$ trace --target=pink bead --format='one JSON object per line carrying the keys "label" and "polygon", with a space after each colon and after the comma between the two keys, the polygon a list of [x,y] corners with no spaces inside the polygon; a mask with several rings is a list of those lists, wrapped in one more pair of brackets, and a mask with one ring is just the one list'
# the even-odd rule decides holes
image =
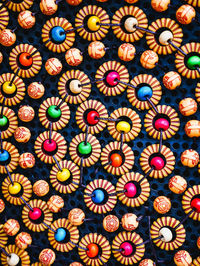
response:
{"label": "pink bead", "polygon": [[51,140],[51,143],[49,139],[45,140],[43,143],[43,147],[44,151],[49,152],[49,153],[53,152],[57,149],[57,145],[55,141],[56,140]]}
{"label": "pink bead", "polygon": [[29,218],[32,220],[36,220],[40,218],[42,214],[42,211],[38,208],[33,208],[33,211],[30,210],[28,216],[29,214]]}
{"label": "pink bead", "polygon": [[165,165],[165,164],[164,160],[160,157],[156,156],[157,157],[153,157],[150,163],[151,166],[153,166],[155,170],[161,170]]}
{"label": "pink bead", "polygon": [[128,242],[124,242],[120,245],[120,249],[123,249],[123,251],[121,251],[121,254],[125,256],[130,256],[133,252],[133,246]]}
{"label": "pink bead", "polygon": [[167,119],[163,118],[160,118],[156,120],[154,125],[156,130],[160,131],[161,130],[165,131],[166,130],[169,128],[169,121]]}
{"label": "pink bead", "polygon": [[106,77],[106,82],[111,86],[116,86],[118,83],[117,79],[118,81],[120,78],[119,74],[115,71],[113,71],[109,73]]}
{"label": "pink bead", "polygon": [[136,186],[132,183],[130,183],[132,182],[128,183],[124,186],[124,190],[125,189],[128,191],[124,193],[127,197],[132,198],[136,195],[137,191],[137,190]]}
{"label": "pink bead", "polygon": [[200,213],[200,198],[196,198],[191,201],[191,206],[196,212]]}

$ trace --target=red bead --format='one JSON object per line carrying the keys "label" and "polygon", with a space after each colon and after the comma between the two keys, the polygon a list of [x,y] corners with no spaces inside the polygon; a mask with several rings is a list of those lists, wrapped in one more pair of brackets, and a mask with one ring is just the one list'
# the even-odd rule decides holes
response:
{"label": "red bead", "polygon": [[131,243],[127,242],[123,242],[120,246],[120,249],[123,249],[123,251],[121,251],[122,255],[127,256],[131,256],[131,255],[133,252],[133,245],[132,247]]}
{"label": "red bead", "polygon": [[200,213],[200,198],[196,198],[192,200],[191,202],[191,206],[194,210],[195,209],[196,212]]}
{"label": "red bead", "polygon": [[161,170],[165,165],[165,164],[164,160],[160,157],[156,156],[157,157],[153,157],[150,163],[151,166],[153,166],[155,170]]}
{"label": "red bead", "polygon": [[110,156],[111,165],[115,167],[120,167],[122,164],[122,156],[120,154],[114,153]]}
{"label": "red bead", "polygon": [[88,257],[93,258],[97,257],[99,252],[99,247],[96,245],[98,244],[92,243],[87,246],[88,251],[86,251],[86,252],[88,256]]}
{"label": "red bead", "polygon": [[96,125],[98,122],[99,120],[95,117],[99,117],[99,115],[97,111],[90,111],[87,115],[87,121],[89,125]]}
{"label": "red bead", "polygon": [[136,186],[132,183],[130,183],[132,182],[128,183],[124,186],[124,190],[125,189],[128,191],[124,193],[127,197],[132,198],[136,195],[137,191],[137,190]]}
{"label": "red bead", "polygon": [[19,61],[22,66],[28,67],[32,65],[33,61],[33,59],[29,53],[23,52],[25,53],[21,53],[19,56]]}
{"label": "red bead", "polygon": [[32,220],[36,220],[40,218],[42,214],[42,211],[38,208],[33,208],[33,211],[30,210],[28,216],[29,214],[29,218]]}
{"label": "red bead", "polygon": [[167,119],[163,118],[160,118],[156,120],[154,125],[156,130],[160,131],[161,130],[165,131],[166,130],[169,128],[169,121]]}
{"label": "red bead", "polygon": [[106,77],[106,82],[111,86],[116,86],[118,83],[117,79],[118,81],[120,78],[119,74],[115,71],[113,71],[109,73]]}
{"label": "red bead", "polygon": [[57,149],[57,145],[55,141],[56,140],[51,140],[51,143],[49,139],[45,140],[43,143],[43,147],[44,151],[49,152],[49,153],[53,152]]}

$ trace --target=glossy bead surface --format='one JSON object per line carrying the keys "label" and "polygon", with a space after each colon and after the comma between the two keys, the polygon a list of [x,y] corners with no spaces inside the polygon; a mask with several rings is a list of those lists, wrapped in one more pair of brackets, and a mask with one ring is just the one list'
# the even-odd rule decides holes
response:
{"label": "glossy bead surface", "polygon": [[200,137],[200,121],[198,120],[191,120],[187,122],[185,126],[185,132],[187,136],[192,138],[193,137]]}
{"label": "glossy bead surface", "polygon": [[30,210],[28,215],[30,219],[36,221],[34,220],[38,220],[41,216],[42,215],[42,211],[38,208],[33,208],[33,211]]}
{"label": "glossy bead surface", "polygon": [[193,55],[195,56],[190,56],[187,61],[187,63],[186,63],[188,68],[192,70],[194,70],[197,68],[195,67],[200,67],[200,56]]}
{"label": "glossy bead surface", "polygon": [[167,72],[163,77],[163,83],[166,88],[170,90],[174,90],[181,85],[182,80],[180,75],[178,75],[180,74],[174,71],[169,71],[171,72]]}
{"label": "glossy bead surface", "polygon": [[71,262],[69,266],[82,266],[84,265],[79,262],[72,262],[72,264]]}
{"label": "glossy bead surface", "polygon": [[39,197],[45,196],[49,191],[49,184],[44,180],[39,180],[35,182],[33,186],[33,191],[35,194],[36,195]]}
{"label": "glossy bead surface", "polygon": [[8,29],[4,29],[0,31],[0,43],[4,46],[8,47],[12,45],[16,42],[16,35],[12,30]]}
{"label": "glossy bead surface", "polygon": [[165,162],[164,161],[161,157],[157,156],[156,156],[152,158],[150,162],[150,164],[153,168],[154,167],[155,170],[159,170],[163,169],[164,165],[165,167]]}
{"label": "glossy bead surface", "polygon": [[2,213],[3,212],[5,208],[5,204],[3,200],[1,198],[0,200],[0,213]]}
{"label": "glossy bead surface", "polygon": [[156,120],[154,125],[156,130],[160,131],[161,130],[166,131],[169,127],[170,125],[168,120],[164,118],[160,118]]}
{"label": "glossy bead surface", "polygon": [[19,59],[18,59],[20,64],[25,67],[30,67],[32,65],[33,61],[33,59],[29,53],[24,52],[19,55]]}
{"label": "glossy bead surface", "polygon": [[64,240],[66,236],[66,232],[64,228],[58,228],[56,231],[55,235],[54,236],[56,241],[60,242]]}
{"label": "glossy bead surface", "polygon": [[6,94],[10,95],[15,93],[17,88],[16,87],[14,83],[13,82],[10,86],[10,81],[7,81],[3,83],[2,88],[3,92]]}
{"label": "glossy bead surface", "polygon": [[92,192],[93,196],[92,197],[92,201],[96,204],[100,204],[104,201],[105,197],[105,196],[104,192],[100,189],[97,189]]}
{"label": "glossy bead surface", "polygon": [[76,6],[80,4],[80,2],[81,4],[83,0],[66,0],[66,1],[69,5]]}
{"label": "glossy bead surface", "polygon": [[192,264],[192,258],[188,252],[184,250],[179,250],[174,256],[174,261],[177,266],[187,266]]}
{"label": "glossy bead surface", "polygon": [[106,81],[108,84],[108,85],[112,87],[112,86],[116,86],[118,83],[117,79],[118,80],[120,80],[120,76],[119,75],[116,71],[111,71],[113,72],[108,73],[106,77]]}
{"label": "glossy bead surface", "polygon": [[0,151],[0,164],[6,162],[10,157],[9,153],[7,152],[9,151],[4,150],[2,151],[4,152]]}
{"label": "glossy bead surface", "polygon": [[3,61],[3,55],[0,51],[0,65]]}
{"label": "glossy bead surface", "polygon": [[124,43],[120,45],[118,49],[118,55],[120,59],[126,62],[128,62],[134,59],[136,51],[135,47],[130,43]]}
{"label": "glossy bead surface", "polygon": [[48,139],[43,142],[43,147],[44,151],[49,153],[54,152],[56,151],[57,147],[57,142],[56,144],[55,140],[51,139],[51,141]]}
{"label": "glossy bead surface", "polygon": [[170,0],[163,0],[157,1],[159,0],[151,0],[151,5],[154,10],[158,12],[162,12],[167,10],[170,3]]}
{"label": "glossy bead surface", "polygon": [[69,179],[71,175],[70,171],[67,169],[63,168],[62,171],[58,171],[57,174],[56,178],[57,176],[58,181],[63,182],[67,181]]}
{"label": "glossy bead surface", "polygon": [[148,96],[149,100],[152,96],[153,94],[152,88],[148,86],[143,86],[139,88],[137,92],[137,98],[141,101],[146,101]]}
{"label": "glossy bead surface", "polygon": [[134,183],[130,182],[128,183],[124,186],[125,191],[126,189],[127,191],[123,193],[127,196],[127,197],[132,198],[136,195],[137,191],[137,189]]}
{"label": "glossy bead surface", "polygon": [[155,266],[154,262],[150,259],[146,259],[142,260],[139,264],[139,266]]}
{"label": "glossy bead surface", "polygon": [[121,155],[117,153],[113,153],[110,157],[111,165],[114,167],[120,167],[121,166],[123,161],[122,160],[122,156]]}
{"label": "glossy bead surface", "polygon": [[24,153],[20,155],[19,160],[19,164],[21,168],[25,169],[34,167],[35,163],[35,158],[33,154],[28,152],[26,153]]}
{"label": "glossy bead surface", "polygon": [[17,247],[24,250],[25,249],[30,245],[31,245],[32,241],[32,238],[30,234],[26,232],[22,232],[18,234],[15,239],[15,243]]}
{"label": "glossy bead surface", "polygon": [[49,249],[44,249],[40,252],[39,257],[39,261],[43,264],[41,265],[48,266],[50,265],[53,264],[56,258],[55,252],[53,250]]}
{"label": "glossy bead surface", "polygon": [[53,42],[57,43],[61,43],[65,40],[66,36],[65,30],[61,27],[60,26],[56,26],[52,28],[51,33],[51,37]]}
{"label": "glossy bead surface", "polygon": [[0,117],[0,127],[5,127],[8,123],[8,118],[7,117],[3,115],[4,116]]}
{"label": "glossy bead surface", "polygon": [[55,0],[41,0],[40,3],[40,8],[43,14],[48,15],[49,15],[49,16],[54,14],[57,10],[58,9],[58,5],[56,4]]}
{"label": "glossy bead surface", "polygon": [[165,242],[169,242],[173,239],[173,235],[171,230],[170,229],[166,227],[162,227],[159,232],[159,236],[163,236],[164,237],[160,239]]}
{"label": "glossy bead surface", "polygon": [[200,235],[197,240],[197,246],[200,250]]}
{"label": "glossy bead surface", "polygon": [[125,121],[121,121],[117,123],[116,128],[117,131],[120,132],[128,133],[131,129],[131,127],[129,123]]}
{"label": "glossy bead surface", "polygon": [[122,255],[128,257],[129,255],[130,257],[133,252],[133,246],[128,242],[124,242],[120,245],[120,249],[123,249],[123,251],[121,251],[121,253]]}
{"label": "glossy bead surface", "polygon": [[65,59],[67,63],[71,66],[77,66],[81,64],[83,60],[83,57],[80,50],[76,48],[72,48],[68,50],[65,55]]}
{"label": "glossy bead surface", "polygon": [[155,51],[149,50],[147,50],[143,52],[140,58],[140,62],[143,67],[147,69],[153,69],[156,65],[157,64],[159,59],[157,53],[153,52]]}
{"label": "glossy bead surface", "polygon": [[34,26],[36,21],[35,17],[31,11],[27,10],[20,12],[18,16],[18,22],[21,27],[25,29],[29,29],[33,27]]}
{"label": "glossy bead surface", "polygon": [[186,150],[181,154],[181,162],[183,165],[191,168],[196,166],[198,164],[199,160],[199,155],[197,151],[190,149]]}
{"label": "glossy bead surface", "polygon": [[87,114],[87,118],[85,119],[87,119],[87,123],[90,125],[95,125],[100,121],[95,117],[100,117],[98,112],[96,111],[91,111]]}
{"label": "glossy bead surface", "polygon": [[195,10],[191,5],[183,5],[179,7],[176,12],[176,19],[177,19],[179,23],[184,24],[190,24],[192,22],[196,15],[196,11]]}
{"label": "glossy bead surface", "polygon": [[91,42],[88,47],[88,53],[90,57],[94,59],[98,59],[102,58],[105,54],[106,53],[105,48],[105,46],[102,42],[98,41],[93,41],[95,42]]}
{"label": "glossy bead surface", "polygon": [[137,221],[137,216],[135,214],[131,213],[127,213],[124,215],[123,216],[121,220],[121,223],[123,228],[128,231],[132,231],[136,229],[138,227],[139,223],[139,221]]}
{"label": "glossy bead surface", "polygon": [[82,89],[81,82],[79,80],[75,79],[73,80],[71,80],[69,84],[69,88],[71,92],[71,93],[76,94],[77,94],[81,93]]}
{"label": "glossy bead surface", "polygon": [[55,105],[50,106],[47,110],[47,112],[50,118],[56,119],[60,118],[61,114],[62,114],[60,108],[56,108],[58,107]]}
{"label": "glossy bead surface", "polygon": [[180,111],[182,115],[187,116],[189,116],[195,114],[197,110],[197,103],[194,99],[190,98],[186,98],[182,100],[181,100],[179,104],[179,111]]}
{"label": "glossy bead surface", "polygon": [[13,184],[10,184],[8,188],[8,190],[10,194],[14,195],[18,194],[21,190],[21,184],[17,182],[13,182]]}
{"label": "glossy bead surface", "polygon": [[170,199],[164,196],[161,196],[157,197],[154,201],[153,206],[156,211],[161,214],[165,214],[165,213],[169,212],[169,211],[171,208],[171,203]]}
{"label": "glossy bead surface", "polygon": [[196,198],[192,200],[191,203],[191,208],[195,210],[196,212],[200,213],[200,198]]}
{"label": "glossy bead surface", "polygon": [[75,226],[79,226],[79,225],[83,224],[85,217],[85,213],[79,208],[75,208],[71,210],[70,211],[68,215],[68,219],[71,224]]}
{"label": "glossy bead surface", "polygon": [[20,120],[24,122],[28,122],[32,121],[35,115],[35,111],[34,110],[31,106],[25,105],[23,106],[21,106],[18,111],[18,116]]}
{"label": "glossy bead surface", "polygon": [[48,74],[51,75],[57,75],[61,72],[62,68],[62,64],[59,59],[55,58],[50,58],[46,61],[45,66],[45,68]]}
{"label": "glossy bead surface", "polygon": [[97,244],[93,243],[92,243],[88,245],[87,246],[88,251],[86,251],[87,254],[89,258],[93,258],[97,257],[99,252],[99,248]]}
{"label": "glossy bead surface", "polygon": [[10,253],[10,257],[8,256],[7,255],[7,260],[8,266],[14,266],[18,265],[18,264],[20,261],[20,259],[18,255],[14,253]]}
{"label": "glossy bead surface", "polygon": [[30,98],[31,97],[33,99],[37,99],[41,98],[44,94],[45,90],[44,86],[39,82],[32,82],[29,86],[28,85],[27,92]]}
{"label": "glossy bead surface", "polygon": [[31,136],[31,133],[29,129],[25,127],[18,127],[15,132],[14,135],[16,141],[20,143],[25,143],[29,141]]}
{"label": "glossy bead surface", "polygon": [[159,37],[159,43],[162,45],[169,45],[169,42],[167,41],[172,41],[173,39],[173,35],[171,31],[167,30],[166,30],[162,32]]}
{"label": "glossy bead surface", "polygon": [[108,232],[112,232],[116,231],[119,227],[119,219],[114,215],[107,215],[103,220],[103,228]]}
{"label": "glossy bead surface", "polygon": [[56,213],[58,213],[64,206],[64,201],[61,197],[57,195],[54,195],[50,197],[47,203],[48,208],[51,212]]}
{"label": "glossy bead surface", "polygon": [[138,22],[136,18],[134,17],[130,17],[126,19],[124,23],[124,28],[125,28],[127,32],[132,33],[135,31],[136,31],[135,25],[136,27],[138,24]]}
{"label": "glossy bead surface", "polygon": [[90,16],[87,22],[87,26],[89,29],[89,30],[94,32],[99,30],[100,26],[101,25],[97,25],[101,22],[100,21],[99,17],[95,16]]}
{"label": "glossy bead surface", "polygon": [[184,192],[186,190],[187,186],[187,182],[183,177],[176,175],[177,176],[173,176],[169,181],[168,185],[170,190],[176,194],[180,194]]}
{"label": "glossy bead surface", "polygon": [[12,236],[16,235],[20,229],[20,226],[18,221],[14,219],[8,219],[4,225],[3,224],[3,229],[7,235]]}
{"label": "glossy bead surface", "polygon": [[85,142],[81,142],[80,144],[79,142],[78,148],[78,152],[82,155],[87,155],[91,153],[92,151],[92,147],[90,143],[88,141],[85,145]]}

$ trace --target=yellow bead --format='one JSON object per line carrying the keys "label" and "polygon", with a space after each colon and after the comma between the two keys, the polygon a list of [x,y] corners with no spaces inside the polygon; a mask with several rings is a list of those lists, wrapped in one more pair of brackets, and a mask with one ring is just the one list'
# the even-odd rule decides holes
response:
{"label": "yellow bead", "polygon": [[70,175],[70,171],[67,169],[62,169],[62,171],[59,171],[57,174],[57,178],[60,182],[64,182],[69,179],[71,174]]}
{"label": "yellow bead", "polygon": [[117,124],[116,128],[118,132],[122,132],[127,133],[131,130],[131,127],[129,123],[125,121],[121,121]]}
{"label": "yellow bead", "polygon": [[97,24],[100,23],[100,19],[96,16],[92,16],[88,19],[87,23],[87,27],[88,25],[89,30],[94,31],[94,32],[99,30],[100,26],[100,25]]}
{"label": "yellow bead", "polygon": [[2,89],[5,94],[11,94],[15,93],[16,89],[16,87],[13,83],[10,87],[9,83],[10,85],[10,81],[6,81],[4,84],[3,82]]}
{"label": "yellow bead", "polygon": [[16,182],[14,182],[13,186],[11,183],[9,186],[9,193],[13,195],[14,195],[18,194],[21,190],[21,186],[20,183]]}

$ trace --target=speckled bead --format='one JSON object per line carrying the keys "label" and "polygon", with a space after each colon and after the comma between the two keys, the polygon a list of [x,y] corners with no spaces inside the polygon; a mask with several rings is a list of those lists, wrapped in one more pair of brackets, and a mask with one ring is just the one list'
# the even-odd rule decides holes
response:
{"label": "speckled bead", "polygon": [[68,266],[83,266],[81,263],[77,262],[73,262]]}
{"label": "speckled bead", "polygon": [[48,208],[51,212],[56,213],[60,212],[61,210],[64,206],[64,201],[61,197],[57,195],[54,195],[50,197],[47,203]]}
{"label": "speckled bead", "polygon": [[66,0],[66,1],[69,5],[76,6],[77,6],[81,3],[82,3],[83,0]]}
{"label": "speckled bead", "polygon": [[20,261],[20,258],[17,254],[13,253],[8,254],[11,256],[7,256],[6,260],[7,258],[7,265],[10,266],[14,266],[18,265]]}
{"label": "speckled bead", "polygon": [[156,65],[157,64],[159,59],[157,53],[153,52],[155,51],[149,50],[147,50],[143,52],[140,58],[140,62],[143,67],[147,69],[153,69]]}
{"label": "speckled bead", "polygon": [[13,45],[16,41],[16,35],[12,30],[8,29],[2,29],[4,30],[0,31],[0,42],[2,45],[7,47]]}
{"label": "speckled bead", "polygon": [[54,251],[50,249],[44,249],[40,252],[39,256],[39,260],[44,266],[48,266],[54,263],[56,256]]}
{"label": "speckled bead", "polygon": [[151,5],[154,10],[158,12],[162,12],[167,10],[170,3],[170,0],[158,0],[160,1],[156,0],[151,0]]}
{"label": "speckled bead", "polygon": [[31,245],[32,241],[32,238],[30,234],[26,232],[22,232],[18,234],[15,239],[15,243],[17,247],[24,250],[30,245]]}
{"label": "speckled bead", "polygon": [[139,223],[137,220],[137,216],[135,214],[131,213],[128,213],[124,215],[123,216],[121,220],[122,226],[125,230],[129,231],[133,231],[134,230],[138,227]]}
{"label": "speckled bead", "polygon": [[3,212],[5,208],[5,204],[3,200],[1,198],[0,200],[0,213],[2,213]]}
{"label": "speckled bead", "polygon": [[62,64],[59,59],[55,58],[49,58],[46,62],[45,64],[45,68],[49,75],[57,75],[61,72],[62,68]]}
{"label": "speckled bead", "polygon": [[76,48],[72,48],[68,50],[65,54],[65,59],[68,65],[69,64],[71,66],[77,66],[81,64],[83,60],[83,57],[80,50]]}
{"label": "speckled bead", "polygon": [[196,15],[196,11],[195,10],[191,5],[183,5],[179,7],[176,12],[176,19],[177,19],[179,23],[184,24],[190,24],[192,22]]}
{"label": "speckled bead", "polygon": [[155,199],[153,204],[154,208],[158,213],[163,214],[168,213],[171,208],[171,203],[170,199],[164,196],[160,196]]}
{"label": "speckled bead", "polygon": [[31,136],[31,133],[29,129],[25,127],[21,126],[22,127],[18,127],[15,132],[14,135],[16,141],[21,143],[25,143],[29,141]]}
{"label": "speckled bead", "polygon": [[55,2],[55,0],[41,0],[40,4],[40,8],[43,14],[48,15],[49,15],[49,16],[54,14],[57,10],[58,8],[58,6]]}
{"label": "speckled bead", "polygon": [[25,105],[23,106],[21,106],[18,111],[18,116],[21,121],[25,122],[29,122],[33,120],[35,115],[35,111],[34,110],[31,106]]}
{"label": "speckled bead", "polygon": [[8,219],[4,225],[3,224],[3,228],[6,234],[10,236],[13,236],[17,234],[20,229],[20,226],[18,221],[14,219]]}
{"label": "speckled bead", "polygon": [[171,72],[167,72],[163,77],[163,83],[166,88],[170,90],[174,90],[181,85],[182,80],[180,75],[177,72],[173,71],[169,71]]}
{"label": "speckled bead", "polygon": [[197,240],[197,246],[200,250],[200,235]]}
{"label": "speckled bead", "polygon": [[198,164],[199,160],[199,155],[197,151],[190,149],[186,150],[181,154],[181,162],[183,165],[191,168],[196,166]]}
{"label": "speckled bead", "polygon": [[196,120],[191,120],[187,122],[185,126],[185,132],[187,135],[187,136],[192,138],[193,137],[200,137],[200,121]]}
{"label": "speckled bead", "polygon": [[88,53],[90,57],[94,59],[98,59],[102,58],[105,54],[106,50],[105,52],[105,47],[103,43],[99,41],[93,41],[95,42],[91,42],[88,47]]}
{"label": "speckled bead", "polygon": [[3,55],[0,51],[0,65],[2,63],[3,59]]}
{"label": "speckled bead", "polygon": [[190,255],[187,251],[183,250],[179,250],[174,256],[174,261],[177,266],[187,266],[191,265],[192,261],[192,259]]}
{"label": "speckled bead", "polygon": [[39,197],[45,196],[49,191],[49,184],[44,180],[39,180],[35,182],[33,186],[33,192]]}
{"label": "speckled bead", "polygon": [[121,60],[128,62],[134,59],[136,51],[135,47],[132,44],[128,43],[124,43],[120,45],[118,49],[118,55]]}
{"label": "speckled bead", "polygon": [[82,210],[78,208],[75,208],[71,210],[68,215],[68,219],[71,224],[77,226],[81,225],[83,223],[85,218],[85,214]]}
{"label": "speckled bead", "polygon": [[33,154],[28,152],[21,154],[19,158],[19,164],[21,168],[25,169],[34,167],[35,163],[35,158]]}
{"label": "speckled bead", "polygon": [[197,110],[197,103],[194,99],[190,98],[186,98],[182,100],[181,100],[179,104],[179,111],[180,111],[182,115],[187,116],[189,116],[195,114]]}
{"label": "speckled bead", "polygon": [[36,21],[35,17],[31,11],[27,10],[20,12],[18,16],[18,22],[21,27],[25,29],[29,29],[33,27],[34,26]]}
{"label": "speckled bead", "polygon": [[103,220],[103,228],[108,232],[112,232],[116,231],[119,227],[119,219],[114,215],[107,215]]}
{"label": "speckled bead", "polygon": [[177,176],[173,176],[169,181],[168,185],[170,190],[176,194],[180,194],[184,192],[186,190],[187,186],[187,182],[183,177],[176,175]]}
{"label": "speckled bead", "polygon": [[37,99],[41,98],[44,94],[45,90],[44,86],[39,82],[32,82],[29,86],[28,85],[27,92],[30,98],[31,97],[33,99]]}
{"label": "speckled bead", "polygon": [[150,259],[146,259],[142,260],[139,264],[139,266],[154,266],[154,262]]}

